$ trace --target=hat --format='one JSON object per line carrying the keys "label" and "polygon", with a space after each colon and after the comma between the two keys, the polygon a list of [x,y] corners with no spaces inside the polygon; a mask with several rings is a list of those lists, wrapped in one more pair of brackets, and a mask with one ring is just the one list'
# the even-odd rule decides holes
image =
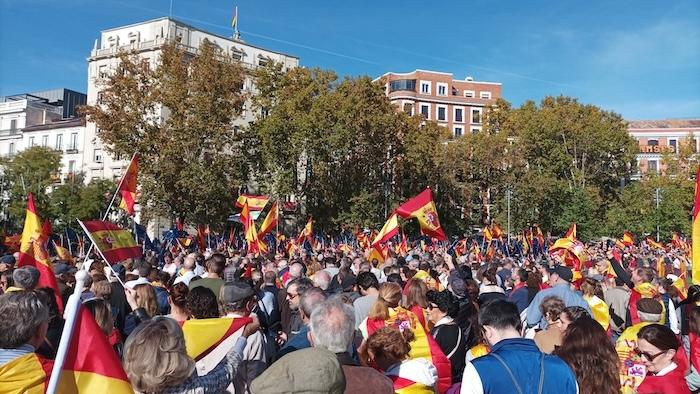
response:
{"label": "hat", "polygon": [[568,282],[571,282],[573,278],[573,274],[572,270],[568,267],[560,265],[558,265],[554,267],[547,270],[550,274],[555,273],[562,279]]}
{"label": "hat", "polygon": [[73,267],[70,266],[64,263],[57,263],[53,265],[53,270],[55,275],[60,275],[66,273],[73,273],[77,272],[77,268]]}
{"label": "hat", "polygon": [[246,282],[236,280],[238,281],[229,282],[225,284],[222,288],[221,299],[223,303],[227,304],[236,302],[247,299],[255,294],[255,293],[251,285]]}

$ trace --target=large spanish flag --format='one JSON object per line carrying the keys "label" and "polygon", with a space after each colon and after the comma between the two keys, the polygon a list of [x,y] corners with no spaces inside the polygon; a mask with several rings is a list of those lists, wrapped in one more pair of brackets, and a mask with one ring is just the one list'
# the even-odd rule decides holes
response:
{"label": "large spanish flag", "polygon": [[263,238],[267,234],[271,232],[276,226],[278,222],[278,206],[277,202],[272,204],[271,208],[260,227],[260,229],[258,232],[258,237]]}
{"label": "large spanish flag", "polygon": [[242,208],[247,201],[248,205],[248,209],[251,211],[262,211],[267,204],[269,200],[268,196],[261,195],[257,195],[241,194],[237,199],[235,205],[238,208]]}
{"label": "large spanish flag", "polygon": [[396,213],[392,213],[388,220],[372,242],[372,246],[378,245],[378,244],[386,242],[397,234],[399,229],[398,221]]}
{"label": "large spanish flag", "polygon": [[134,210],[134,206],[136,202],[137,184],[137,177],[139,156],[135,153],[121,181],[117,192],[121,195],[121,199],[119,207],[125,211],[130,215],[133,216],[135,212]]}
{"label": "large spanish flag", "polygon": [[407,201],[396,209],[396,213],[403,218],[414,218],[418,219],[422,233],[439,240],[446,240],[447,238],[440,224],[431,189],[427,188],[415,197]]}
{"label": "large spanish flag", "polygon": [[438,344],[422,326],[417,316],[412,312],[402,307],[389,308],[389,316],[386,320],[372,319],[367,319],[359,328],[365,338],[367,338],[380,328],[387,327],[394,327],[398,328],[408,325],[414,334],[415,338],[410,344],[411,349],[408,356],[409,359],[417,359],[421,358],[425,359],[433,364],[437,370],[438,374],[438,392],[445,393],[452,383],[451,368],[451,364],[449,359],[445,355]]}
{"label": "large spanish flag", "polygon": [[692,241],[691,248],[692,252],[691,256],[692,272],[692,284],[700,284],[700,205],[700,165],[696,174],[695,195],[692,220]]}
{"label": "large spanish flag", "polygon": [[181,323],[185,340],[186,353],[197,362],[205,357],[232,335],[240,335],[242,328],[252,320],[248,317],[242,318],[224,318],[198,319],[188,320]]}
{"label": "large spanish flag", "polygon": [[46,392],[54,361],[45,359],[35,353],[29,353],[14,359],[0,366],[0,392],[5,393],[15,393],[42,394]]}
{"label": "large spanish flag", "polygon": [[127,259],[141,257],[142,253],[142,249],[135,241],[131,233],[110,222],[104,221],[89,221],[81,222],[79,221],[95,245],[110,264],[114,264]]}
{"label": "large spanish flag", "polygon": [[26,216],[20,244],[18,267],[30,265],[36,267],[40,274],[39,281],[37,287],[48,287],[53,289],[59,310],[62,314],[63,308],[63,303],[54,272],[51,267],[48,252],[46,248],[49,234],[46,234],[36,208],[33,195],[29,192],[27,203]]}
{"label": "large spanish flag", "polygon": [[57,388],[57,393],[130,393],[134,392],[117,354],[97,324],[91,313],[86,308],[80,307],[63,368]]}

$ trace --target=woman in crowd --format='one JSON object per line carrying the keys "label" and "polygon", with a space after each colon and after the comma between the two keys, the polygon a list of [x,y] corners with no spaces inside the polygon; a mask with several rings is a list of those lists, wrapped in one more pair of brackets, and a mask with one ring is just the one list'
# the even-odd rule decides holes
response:
{"label": "woman in crowd", "polygon": [[131,289],[125,288],[127,299],[132,311],[125,319],[125,325],[124,329],[126,336],[129,336],[138,325],[142,322],[156,316],[158,313],[158,308],[155,291],[150,284],[140,284]]}
{"label": "woman in crowd", "polygon": [[220,317],[220,313],[219,306],[216,295],[208,288],[201,285],[190,290],[186,297],[186,308],[191,314],[192,318],[198,319],[215,318]]}
{"label": "woman in crowd", "polygon": [[195,368],[195,361],[186,352],[183,333],[179,324],[173,319],[159,317],[147,321],[138,326],[126,341],[123,362],[125,371],[133,387],[137,392],[148,393],[219,393],[224,391],[236,374],[242,359],[247,337],[258,330],[259,324],[256,318],[244,328],[242,334],[220,363],[206,375],[199,376]]}
{"label": "woman in crowd", "polygon": [[694,392],[700,391],[700,307],[694,305],[689,314],[689,337],[688,339],[690,351],[690,359],[689,357],[690,365],[690,373],[686,377],[686,381],[690,389]]}
{"label": "woman in crowd", "polygon": [[101,298],[94,298],[83,302],[83,306],[87,308],[93,315],[98,325],[114,349],[117,354],[121,357],[123,349],[121,335],[114,325],[114,320],[109,303],[105,300]]}
{"label": "woman in crowd", "polygon": [[562,332],[566,330],[571,323],[575,321],[582,316],[586,316],[590,317],[589,313],[583,307],[577,306],[572,306],[564,308],[564,309],[559,316],[558,324]]}
{"label": "woman in crowd", "polygon": [[419,393],[432,394],[436,392],[437,372],[434,366],[428,361],[422,358],[416,359],[407,359],[411,348],[409,344],[413,339],[413,332],[409,329],[400,330],[392,327],[384,327],[374,332],[367,340],[367,349],[369,365],[373,366],[381,371],[393,381],[395,390],[410,388],[412,393]]}
{"label": "woman in crowd", "polygon": [[637,389],[637,393],[644,394],[648,393],[683,394],[690,392],[685,380],[685,373],[688,366],[685,354],[672,330],[662,324],[651,324],[644,327],[639,331],[636,352],[640,357],[647,370],[647,375]]}
{"label": "woman in crowd", "polygon": [[615,394],[620,392],[619,367],[619,359],[614,347],[608,337],[606,332],[596,320],[585,315],[570,323],[566,331],[561,345],[553,352],[564,360],[573,370],[576,376],[580,394]]}
{"label": "woman in crowd", "polygon": [[408,281],[407,289],[403,306],[415,314],[418,318],[422,326],[427,330],[428,324],[426,317],[426,309],[428,305],[426,298],[426,294],[428,291],[427,287],[424,281],[419,279],[414,278]]}
{"label": "woman in crowd", "polygon": [[433,326],[430,333],[438,344],[446,356],[450,359],[452,370],[452,379],[453,383],[461,382],[463,371],[465,367],[466,339],[463,334],[461,329],[454,319],[459,310],[459,306],[453,295],[447,290],[439,292],[430,290],[427,294],[428,310],[428,317]]}
{"label": "woman in crowd", "polygon": [[187,321],[191,316],[187,307],[187,297],[189,293],[189,288],[183,283],[177,283],[171,287],[168,299],[170,307],[170,312],[169,317],[179,322]]}
{"label": "woman in crowd", "polygon": [[581,284],[580,288],[583,294],[583,298],[588,304],[593,314],[593,318],[602,326],[605,331],[607,331],[610,325],[610,315],[609,308],[605,301],[601,284],[597,281],[591,278],[586,278]]}
{"label": "woman in crowd", "polygon": [[505,291],[502,287],[498,285],[497,272],[497,267],[494,265],[490,265],[483,274],[482,283],[481,287],[480,287],[479,304],[482,305],[488,302],[499,299],[506,299]]}
{"label": "woman in crowd", "polygon": [[559,324],[560,316],[565,308],[565,304],[561,298],[554,296],[548,296],[550,297],[545,297],[540,305],[541,312],[547,322],[547,328],[536,333],[534,337],[534,340],[541,351],[547,353],[552,353],[562,342],[563,332]]}

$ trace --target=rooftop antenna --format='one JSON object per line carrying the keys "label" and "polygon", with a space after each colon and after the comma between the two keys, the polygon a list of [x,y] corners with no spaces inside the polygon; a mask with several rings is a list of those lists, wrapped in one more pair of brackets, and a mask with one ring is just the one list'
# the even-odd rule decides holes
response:
{"label": "rooftop antenna", "polygon": [[238,10],[237,6],[235,6],[233,15],[231,23],[231,25],[233,29],[233,39],[236,40],[240,41],[240,32],[238,28]]}
{"label": "rooftop antenna", "polygon": [[169,18],[172,18],[173,0],[170,0],[169,14]]}

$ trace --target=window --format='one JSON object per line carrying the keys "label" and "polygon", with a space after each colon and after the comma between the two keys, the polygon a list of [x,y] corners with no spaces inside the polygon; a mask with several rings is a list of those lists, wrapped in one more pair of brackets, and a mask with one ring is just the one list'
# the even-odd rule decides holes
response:
{"label": "window", "polygon": [[102,150],[100,149],[94,149],[93,160],[94,162],[98,163],[102,163],[103,159],[102,154]]}
{"label": "window", "polygon": [[429,81],[422,81],[420,82],[421,90],[421,94],[431,94],[430,83]]}
{"label": "window", "polygon": [[48,147],[48,143],[49,137],[48,135],[44,135],[43,137],[42,135],[42,147]]}
{"label": "window", "polygon": [[98,92],[97,94],[96,103],[98,104],[102,104],[103,98],[103,94],[102,92]]}
{"label": "window", "polygon": [[430,106],[427,104],[421,104],[421,114],[424,118],[429,120],[430,118]]}
{"label": "window", "polygon": [[75,160],[70,160],[68,164],[68,170],[69,174],[73,174],[75,171]]}
{"label": "window", "polygon": [[465,90],[464,93],[464,97],[467,98],[471,98],[475,97],[475,92],[472,90]]}
{"label": "window", "polygon": [[491,99],[491,92],[487,92],[483,91],[481,92],[480,93],[480,98],[483,99]]}
{"label": "window", "polygon": [[270,63],[270,59],[265,57],[260,57],[258,61],[258,64],[261,66],[265,66]]}
{"label": "window", "polygon": [[68,149],[71,150],[77,150],[77,143],[78,133],[71,133],[69,145]]}
{"label": "window", "polygon": [[472,111],[472,116],[471,123],[474,124],[480,124],[481,122],[481,115],[482,111],[481,108],[473,108]]}
{"label": "window", "polygon": [[16,119],[12,119],[11,121],[10,119],[10,130],[13,131],[17,129],[17,121]]}
{"label": "window", "polygon": [[651,172],[657,173],[659,169],[658,162],[658,160],[649,160],[648,163],[648,171]]}
{"label": "window", "polygon": [[63,148],[63,135],[61,134],[57,134],[56,137],[56,144],[55,146],[56,150],[62,150]]}
{"label": "window", "polygon": [[438,82],[437,85],[437,95],[442,96],[447,96],[447,90],[448,86],[446,83],[442,83]]}
{"label": "window", "polygon": [[403,103],[403,112],[404,112],[411,116],[413,115],[413,110],[414,108],[413,103],[405,102],[407,103]]}
{"label": "window", "polygon": [[232,47],[231,50],[231,56],[234,60],[238,60],[239,61],[243,60],[244,53],[240,50]]}
{"label": "window", "polygon": [[98,78],[107,78],[107,66],[105,65],[100,65],[98,69]]}
{"label": "window", "polygon": [[445,106],[439,106],[441,105],[437,106],[437,120],[439,121],[446,122],[447,120],[447,107]]}
{"label": "window", "polygon": [[677,147],[677,140],[675,139],[669,139],[668,141],[669,145],[669,149],[672,153],[676,153],[678,152]]}
{"label": "window", "polygon": [[463,116],[464,112],[464,108],[459,107],[455,107],[454,110],[454,117],[453,121],[458,123],[462,123],[464,121]]}
{"label": "window", "polygon": [[15,153],[15,143],[13,142],[12,141],[9,145],[8,152],[9,156],[13,156]]}
{"label": "window", "polygon": [[463,134],[463,127],[461,126],[454,126],[453,129],[453,133],[455,137],[461,137]]}
{"label": "window", "polygon": [[389,83],[389,93],[397,91],[415,91],[416,87],[416,80],[415,79],[411,80],[394,80]]}
{"label": "window", "polygon": [[128,34],[129,42],[131,44],[135,44],[139,42],[140,33],[136,32],[132,32]]}
{"label": "window", "polygon": [[29,137],[28,143],[28,147],[30,148],[35,146],[35,137]]}
{"label": "window", "polygon": [[479,126],[472,126],[471,128],[471,132],[473,133],[481,131],[481,127]]}
{"label": "window", "polygon": [[648,146],[659,146],[659,141],[655,139],[649,139],[647,143]]}

